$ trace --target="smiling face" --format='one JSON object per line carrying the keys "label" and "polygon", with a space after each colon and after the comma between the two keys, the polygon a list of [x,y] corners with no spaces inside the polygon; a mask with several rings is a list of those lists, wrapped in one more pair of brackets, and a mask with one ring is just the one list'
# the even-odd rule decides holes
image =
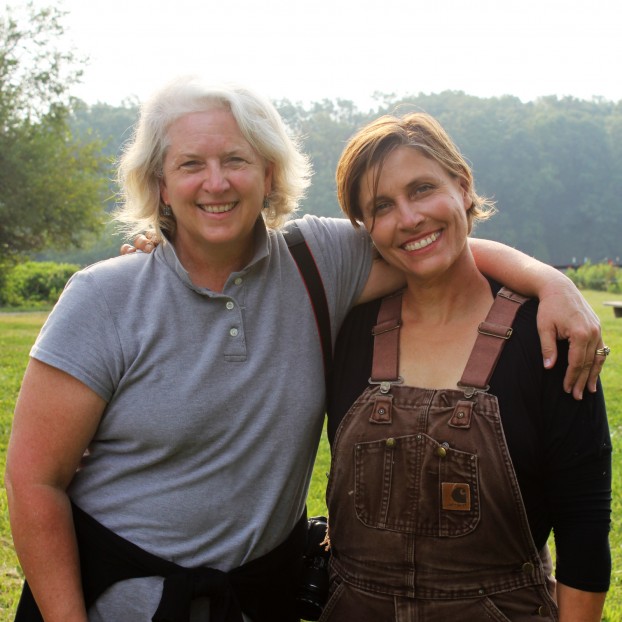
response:
{"label": "smiling face", "polygon": [[264,198],[271,190],[272,168],[251,146],[242,134],[231,112],[223,108],[215,108],[207,111],[188,114],[173,122],[167,132],[169,145],[164,160],[160,189],[163,202],[171,207],[176,223],[172,240],[183,264],[183,256],[197,258],[204,256],[238,257],[242,264],[249,260],[253,250],[253,229],[262,208]]}
{"label": "smiling face", "polygon": [[467,211],[471,204],[468,194],[460,180],[451,176],[439,163],[425,156],[415,148],[400,145],[386,156],[378,177],[377,167],[367,170],[361,179],[358,194],[358,199],[365,227],[370,233],[375,246],[388,263],[405,272],[407,276],[422,281],[442,276],[466,250],[468,228]]}

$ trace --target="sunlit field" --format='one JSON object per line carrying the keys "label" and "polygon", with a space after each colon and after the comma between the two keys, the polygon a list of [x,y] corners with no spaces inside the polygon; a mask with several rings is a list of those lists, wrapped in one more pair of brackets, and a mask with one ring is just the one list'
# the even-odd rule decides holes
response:
{"label": "sunlit field", "polygon": [[[603,619],[609,622],[622,622],[622,528],[619,523],[622,512],[622,442],[620,437],[622,430],[622,387],[620,382],[622,369],[622,319],[615,319],[611,308],[602,306],[602,302],[614,298],[611,294],[600,292],[584,292],[601,319],[605,341],[612,351],[602,375],[602,381],[605,388],[614,452],[613,489],[614,502],[611,541],[613,560],[612,586],[608,596]],[[10,430],[13,407],[28,357],[28,352],[45,317],[45,313],[24,313],[20,314],[0,314],[0,469],[4,472],[6,448]],[[8,622],[13,618],[21,587],[22,577],[12,546],[4,488],[0,492],[0,622]],[[309,515],[326,514],[324,494],[330,458],[327,440],[323,438],[318,454],[308,501]]]}

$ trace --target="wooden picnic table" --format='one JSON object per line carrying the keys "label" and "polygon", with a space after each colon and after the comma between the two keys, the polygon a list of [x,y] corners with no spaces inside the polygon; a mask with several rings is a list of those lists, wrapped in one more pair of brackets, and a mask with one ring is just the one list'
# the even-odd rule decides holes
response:
{"label": "wooden picnic table", "polygon": [[622,318],[622,301],[606,301],[602,303],[606,306],[610,306],[613,307],[614,314],[616,318]]}

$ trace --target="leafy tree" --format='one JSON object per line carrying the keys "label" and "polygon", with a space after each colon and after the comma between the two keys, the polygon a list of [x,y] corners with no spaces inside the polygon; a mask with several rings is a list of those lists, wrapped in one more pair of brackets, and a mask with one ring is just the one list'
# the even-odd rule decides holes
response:
{"label": "leafy tree", "polygon": [[102,223],[102,206],[106,188],[100,142],[80,139],[72,135],[69,122],[76,101],[70,97],[70,87],[80,80],[82,62],[71,52],[58,47],[64,31],[61,22],[64,13],[56,8],[35,9],[30,2],[19,16],[17,8],[7,7],[0,19],[0,264],[6,265],[43,248],[79,246],[85,233],[99,230]]}
{"label": "leafy tree", "polygon": [[133,98],[129,98],[123,102],[121,106],[115,106],[101,102],[91,105],[82,104],[74,106],[71,124],[74,134],[86,138],[95,138],[102,141],[102,151],[113,165],[123,144],[131,138],[133,127],[138,119],[139,111],[139,101]]}
{"label": "leafy tree", "polygon": [[347,140],[358,128],[376,116],[377,112],[365,114],[357,110],[353,102],[339,99],[334,102],[327,99],[311,104],[309,108],[303,108],[300,104],[296,105],[287,100],[276,102],[276,106],[293,133],[302,139],[304,150],[310,157],[314,172],[311,186],[306,197],[301,206],[301,212],[325,216],[344,216],[337,203],[335,180],[336,165]]}
{"label": "leafy tree", "polygon": [[[76,138],[85,142],[97,141],[101,146],[101,155],[105,160],[107,187],[103,209],[108,214],[116,205],[118,188],[115,181],[116,175],[115,166],[120,150],[125,142],[131,137],[133,127],[138,117],[138,100],[128,99],[119,106],[113,106],[102,102],[91,105],[80,102],[75,103],[69,123],[73,134]],[[125,239],[115,223],[106,218],[107,222],[104,228],[95,235],[84,235],[82,248],[54,250],[48,248],[34,256],[35,260],[76,263],[82,266],[88,265],[100,260],[118,255],[120,245]]]}

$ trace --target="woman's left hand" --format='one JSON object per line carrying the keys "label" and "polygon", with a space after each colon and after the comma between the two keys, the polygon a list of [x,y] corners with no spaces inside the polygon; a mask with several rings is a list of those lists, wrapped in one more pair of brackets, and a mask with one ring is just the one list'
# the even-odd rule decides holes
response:
{"label": "woman's left hand", "polygon": [[541,343],[544,365],[547,369],[554,366],[557,356],[557,340],[567,339],[569,343],[568,366],[564,380],[564,390],[572,393],[575,399],[581,400],[586,386],[591,393],[596,391],[597,380],[607,356],[596,354],[596,350],[604,347],[599,319],[590,306],[569,279],[565,280],[554,279],[541,293],[537,322]]}

